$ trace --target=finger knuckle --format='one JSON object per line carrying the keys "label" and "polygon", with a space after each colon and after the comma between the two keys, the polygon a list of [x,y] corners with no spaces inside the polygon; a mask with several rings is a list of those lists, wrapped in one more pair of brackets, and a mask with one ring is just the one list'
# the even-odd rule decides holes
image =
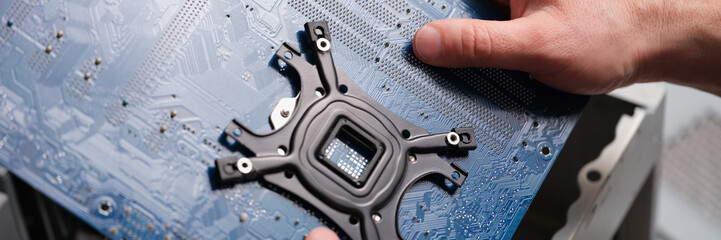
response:
{"label": "finger knuckle", "polygon": [[462,55],[469,59],[478,60],[491,59],[493,44],[491,36],[487,27],[482,24],[469,24],[463,28],[462,37],[463,35],[462,46]]}

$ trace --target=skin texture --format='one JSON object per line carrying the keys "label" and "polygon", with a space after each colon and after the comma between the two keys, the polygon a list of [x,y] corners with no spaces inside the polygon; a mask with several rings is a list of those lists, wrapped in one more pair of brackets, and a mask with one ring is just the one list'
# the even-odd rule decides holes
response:
{"label": "skin texture", "polygon": [[[508,8],[512,21],[489,21],[469,19],[452,19],[438,20],[427,24],[416,32],[413,43],[415,55],[422,61],[435,66],[456,68],[469,67],[494,67],[528,72],[536,79],[556,89],[579,94],[597,94],[609,92],[617,88],[640,82],[665,81],[692,87],[721,96],[721,0],[495,0],[501,7]],[[307,235],[308,240],[338,239],[334,232],[326,228],[316,228]]]}
{"label": "skin texture", "polygon": [[331,230],[327,228],[323,227],[319,227],[310,231],[305,238],[305,240],[337,240],[339,239],[337,235]]}
{"label": "skin texture", "polygon": [[449,19],[434,21],[424,26],[416,33],[413,44],[416,56],[427,64],[444,67],[495,67],[529,72],[533,77],[550,86],[565,91],[582,94],[594,94],[605,93],[617,88],[639,82],[666,81],[694,87],[721,96],[721,1],[715,0],[545,0],[509,0],[499,1],[499,5],[508,7],[512,21],[489,21],[466,19]]}

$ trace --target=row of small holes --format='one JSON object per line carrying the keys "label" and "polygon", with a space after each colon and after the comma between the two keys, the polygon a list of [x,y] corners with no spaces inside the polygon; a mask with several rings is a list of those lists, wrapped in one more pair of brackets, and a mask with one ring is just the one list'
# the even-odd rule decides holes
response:
{"label": "row of small holes", "polygon": [[[482,134],[477,135],[479,142],[485,145],[498,154],[502,153],[503,147],[508,138],[506,137],[497,138],[498,135],[489,133],[486,128],[476,123],[477,119],[488,118],[495,119],[499,124],[507,125],[506,123],[496,117],[488,110],[470,102],[467,96],[452,99],[447,104],[437,99],[444,99],[448,96],[453,96],[448,90],[451,85],[430,90],[425,84],[417,84],[421,81],[426,82],[434,82],[428,80],[429,78],[440,79],[442,78],[429,69],[412,55],[406,55],[405,58],[410,60],[410,64],[406,61],[399,61],[395,64],[387,59],[402,59],[404,51],[396,46],[392,46],[389,51],[390,57],[383,60],[380,69],[397,82],[398,82],[425,102],[455,123],[468,126],[474,126],[474,130]],[[475,106],[474,110],[462,112],[472,112],[480,114],[481,118],[472,119],[466,116],[459,116],[456,111],[451,111],[451,108],[459,107],[463,108],[467,106]],[[456,101],[461,101],[461,104],[452,104]],[[429,94],[435,95],[432,97],[427,95]],[[507,130],[505,136],[509,135]],[[397,66],[398,62],[401,66]],[[506,129],[510,129],[509,125]]]}
{"label": "row of small holes", "polygon": [[[207,4],[207,0],[187,0],[172,20],[159,40],[151,50],[151,53],[147,56],[139,69],[134,74],[131,79],[129,84],[123,90],[118,97],[121,99],[139,99],[145,96],[150,90],[152,81],[172,52],[181,42],[184,37],[188,34],[188,30],[197,18],[203,7]],[[113,125],[118,125],[125,121],[128,113],[127,108],[121,106],[120,102],[116,101],[112,108],[106,113],[106,117]]]}
{"label": "row of small holes", "polygon": [[499,69],[493,68],[484,68],[480,70],[491,79],[496,81],[499,85],[508,91],[521,100],[524,104],[528,105],[536,98],[535,94],[531,92],[516,81],[510,78],[510,76],[503,71]]}
{"label": "row of small holes", "polygon": [[[330,16],[336,16],[340,18],[339,21],[329,21],[329,27],[334,31],[334,37],[359,55],[367,61],[371,61],[378,52],[381,44],[387,37],[382,35],[367,23],[350,12],[346,9],[336,4],[330,4],[330,8],[324,8],[317,6],[309,1],[297,0],[291,0],[289,4],[310,19],[315,21],[316,20],[330,19]],[[383,36],[370,39],[362,36]],[[327,14],[320,9],[330,10],[331,14]],[[360,33],[353,33],[348,29],[353,29]],[[339,24],[349,25],[349,27],[342,26]]]}
{"label": "row of small holes", "polygon": [[[13,27],[17,28],[20,23],[22,23],[30,11],[35,5],[29,5],[24,1],[17,0],[19,1],[14,1],[6,15],[6,19],[10,20],[11,19],[15,21]],[[7,41],[13,35],[14,31],[11,27],[7,27],[0,28],[1,33],[0,40],[0,44],[4,45]]]}
{"label": "row of small holes", "polygon": [[489,80],[485,79],[471,71],[473,69],[452,69],[451,72],[460,77],[460,79],[470,85],[473,89],[482,93],[487,97],[500,106],[504,109],[512,111],[509,112],[515,116],[519,120],[525,117],[523,114],[524,110],[517,103],[513,101],[507,96],[498,90],[497,88],[490,84]]}
{"label": "row of small holes", "polygon": [[379,0],[356,0],[354,1],[371,14],[375,16],[382,22],[387,26],[392,26],[399,18],[386,9]]}

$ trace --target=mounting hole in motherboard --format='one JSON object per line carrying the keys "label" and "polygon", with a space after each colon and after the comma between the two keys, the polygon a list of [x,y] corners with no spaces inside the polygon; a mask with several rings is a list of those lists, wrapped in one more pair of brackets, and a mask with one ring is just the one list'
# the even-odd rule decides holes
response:
{"label": "mounting hole in motherboard", "polygon": [[460,174],[456,171],[454,171],[451,173],[451,177],[455,180],[458,180],[460,178]]}
{"label": "mounting hole in motherboard", "polygon": [[550,154],[550,148],[546,146],[542,146],[544,147],[541,147],[541,153],[545,156],[551,155]]}
{"label": "mounting hole in motherboard", "polygon": [[102,200],[98,203],[97,208],[97,213],[101,215],[103,217],[108,217],[112,214],[114,206],[113,208],[113,204],[114,205],[110,200]]}

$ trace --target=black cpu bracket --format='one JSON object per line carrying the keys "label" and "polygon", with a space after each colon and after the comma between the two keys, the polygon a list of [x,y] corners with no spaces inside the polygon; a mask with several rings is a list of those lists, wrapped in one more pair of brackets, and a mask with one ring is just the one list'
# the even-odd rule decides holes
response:
{"label": "black cpu bracket", "polygon": [[[303,199],[328,217],[352,239],[382,239],[401,238],[396,221],[400,201],[407,188],[426,175],[440,174],[458,187],[462,186],[468,173],[454,163],[448,163],[437,154],[441,152],[472,150],[476,148],[475,136],[472,128],[454,128],[450,132],[430,135],[426,130],[403,119],[381,105],[369,96],[360,88],[340,69],[334,65],[331,50],[331,38],[327,22],[305,23],[306,36],[315,56],[315,66],[305,61],[298,50],[285,43],[278,50],[276,55],[287,67],[297,71],[301,85],[297,97],[281,99],[270,115],[273,131],[265,134],[254,133],[237,120],[233,120],[224,131],[226,135],[253,153],[253,157],[229,157],[217,159],[215,163],[222,183],[229,184],[261,178]],[[336,139],[354,142],[357,147],[353,153],[363,156],[366,160],[363,171],[350,173],[337,164],[327,159],[329,146]]]}

